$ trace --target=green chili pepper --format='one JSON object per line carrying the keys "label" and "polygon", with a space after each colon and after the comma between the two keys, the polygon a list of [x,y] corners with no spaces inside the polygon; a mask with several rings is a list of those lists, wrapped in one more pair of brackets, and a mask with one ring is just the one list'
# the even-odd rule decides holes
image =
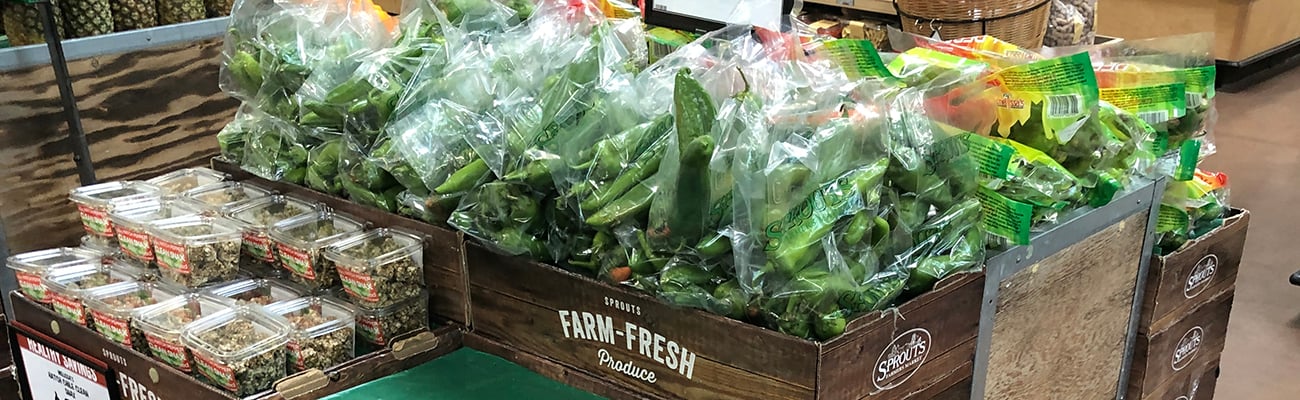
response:
{"label": "green chili pepper", "polygon": [[583,199],[580,203],[581,210],[585,213],[596,212],[610,202],[622,196],[637,184],[649,178],[658,171],[667,142],[666,138],[661,138],[634,161],[632,165],[617,178],[609,184],[598,187],[592,195]]}
{"label": "green chili pepper", "polygon": [[653,181],[647,180],[641,182],[615,201],[610,203],[591,216],[586,219],[586,223],[594,227],[603,229],[644,212],[650,207],[656,191]]}
{"label": "green chili pepper", "polygon": [[476,184],[492,172],[491,171],[485,159],[477,158],[474,161],[459,169],[448,177],[446,181],[433,190],[435,193],[444,194],[457,193],[469,190]]}
{"label": "green chili pepper", "polygon": [[882,182],[888,159],[880,159],[874,163],[849,171],[832,181],[824,184],[801,204],[790,211],[785,218],[767,227],[768,244],[766,250],[778,269],[788,274],[799,270],[818,255],[813,249],[825,236],[831,232],[838,220],[853,211],[849,208],[861,203],[852,199],[865,200]]}
{"label": "green chili pepper", "polygon": [[677,247],[696,243],[704,235],[704,226],[710,210],[711,182],[708,165],[714,151],[715,143],[711,136],[705,135],[694,138],[681,155],[681,162],[677,177],[673,212],[668,221],[668,231],[672,246]]}
{"label": "green chili pepper", "polygon": [[715,233],[705,237],[695,248],[696,252],[703,258],[708,259],[719,257],[730,252],[732,248],[730,238],[720,233]]}
{"label": "green chili pepper", "polygon": [[734,319],[740,319],[745,318],[748,304],[748,297],[737,279],[731,279],[719,285],[713,292],[713,296],[719,303],[723,311],[722,314]]}

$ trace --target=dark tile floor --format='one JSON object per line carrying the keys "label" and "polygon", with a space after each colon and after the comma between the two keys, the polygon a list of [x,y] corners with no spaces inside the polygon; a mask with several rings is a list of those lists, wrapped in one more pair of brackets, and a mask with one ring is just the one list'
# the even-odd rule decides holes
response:
{"label": "dark tile floor", "polygon": [[1290,286],[1286,278],[1300,267],[1294,260],[1300,255],[1300,69],[1296,69],[1240,93],[1221,93],[1218,98],[1219,119],[1215,134],[1219,152],[1204,163],[1205,168],[1229,173],[1232,205],[1253,211],[1245,253],[1241,266],[1216,396],[1217,399],[1290,400],[1300,398],[1300,287]]}

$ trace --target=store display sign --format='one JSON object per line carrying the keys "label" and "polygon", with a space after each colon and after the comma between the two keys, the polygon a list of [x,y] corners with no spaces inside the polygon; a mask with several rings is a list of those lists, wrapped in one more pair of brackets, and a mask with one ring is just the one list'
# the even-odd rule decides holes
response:
{"label": "store display sign", "polygon": [[646,20],[649,24],[688,31],[705,32],[718,29],[727,24],[752,25],[772,30],[779,30],[781,25],[781,15],[789,11],[793,2],[788,0],[716,0],[704,1],[696,0],[645,0]]}
{"label": "store display sign", "polygon": [[20,352],[27,384],[31,392],[30,400],[98,400],[109,399],[108,380],[104,373],[69,356],[52,347],[32,339],[22,334],[15,334]]}

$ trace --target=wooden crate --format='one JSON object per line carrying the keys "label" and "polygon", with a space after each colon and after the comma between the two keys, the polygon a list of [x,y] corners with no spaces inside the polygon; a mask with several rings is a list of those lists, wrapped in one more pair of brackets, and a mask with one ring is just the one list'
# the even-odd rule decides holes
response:
{"label": "wooden crate", "polygon": [[1147,334],[1140,334],[1135,347],[1135,354],[1128,391],[1130,399],[1161,398],[1159,394],[1179,391],[1169,386],[1197,380],[1204,375],[1203,367],[1207,360],[1218,360],[1224,347],[1233,297],[1233,288],[1228,288],[1210,297],[1210,301],[1206,302],[1178,321],[1155,329]]}
{"label": "wooden crate", "polygon": [[[222,92],[217,86],[225,21],[209,20],[183,26],[175,25],[66,41],[69,73],[97,177],[102,181],[147,178],[179,168],[201,165],[219,151],[215,136],[233,117],[239,102]],[[69,131],[52,67],[48,64],[24,65],[29,55],[47,53],[44,46],[0,49],[0,97],[4,99],[4,111],[0,113],[0,179],[5,189],[0,192],[0,213],[10,254],[63,245],[76,246],[83,232],[77,211],[67,200],[69,190],[80,186],[69,140]],[[3,68],[16,56],[20,57],[17,69]],[[214,28],[204,37],[204,27]],[[87,49],[98,54],[86,57]]]}
{"label": "wooden crate", "polygon": [[474,325],[472,344],[566,383],[614,398],[753,398],[757,393],[768,399],[930,399],[962,382],[971,375],[983,273],[966,273],[944,279],[935,290],[906,303],[896,311],[871,313],[851,321],[845,334],[824,343],[812,342],[698,310],[673,307],[643,293],[605,283],[525,259],[500,255],[472,242],[466,242],[466,258],[469,269]]}
{"label": "wooden crate", "polygon": [[[61,318],[48,309],[28,299],[17,292],[12,292],[10,296],[14,309],[13,324],[17,330],[42,334],[107,365],[122,392],[121,400],[189,399],[194,400],[221,399],[235,399],[230,394],[210,387],[179,371],[146,355],[108,339],[91,329]],[[317,398],[426,362],[461,347],[463,333],[455,326],[444,326],[394,343],[392,348],[364,356],[324,371],[314,369],[290,376],[278,382],[274,389],[246,398],[252,399]]]}
{"label": "wooden crate", "polygon": [[468,280],[461,243],[463,239],[462,234],[444,227],[432,225],[372,207],[360,205],[341,198],[317,192],[305,187],[278,181],[273,181],[258,177],[221,158],[213,158],[210,165],[213,169],[230,175],[232,180],[248,182],[308,201],[322,203],[334,209],[370,222],[379,227],[398,227],[425,235],[425,282],[430,295],[430,314],[443,317],[451,323],[466,327],[470,325]]}
{"label": "wooden crate", "polygon": [[986,262],[987,279],[972,398],[1003,399],[1037,399],[1042,398],[1087,399],[1114,398],[1125,387],[1127,356],[1135,336],[1136,318],[1149,255],[1150,229],[1155,219],[1150,207],[1158,202],[1161,185],[1155,183],[1128,193],[1103,208],[1080,212],[1034,236],[1028,246],[1015,247],[994,255]]}
{"label": "wooden crate", "polygon": [[1227,289],[1234,287],[1245,244],[1250,215],[1249,210],[1231,209],[1223,226],[1188,244],[1182,249],[1165,257],[1152,257],[1149,277],[1146,287],[1139,332],[1148,333],[1154,328],[1173,323],[1190,313],[1195,308],[1210,301],[1213,296]]}
{"label": "wooden crate", "polygon": [[1220,370],[1220,360],[1216,359],[1202,361],[1187,369],[1190,373],[1180,379],[1173,379],[1158,387],[1149,395],[1137,397],[1125,397],[1131,400],[1190,400],[1213,399]]}

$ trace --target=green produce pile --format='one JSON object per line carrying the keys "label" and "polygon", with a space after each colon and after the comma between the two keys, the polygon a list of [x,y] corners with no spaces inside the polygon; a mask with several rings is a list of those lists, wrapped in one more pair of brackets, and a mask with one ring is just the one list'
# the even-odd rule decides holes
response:
{"label": "green produce pile", "polygon": [[[234,121],[219,135],[223,155],[250,171],[462,231],[488,246],[645,291],[673,304],[702,309],[805,338],[823,340],[839,335],[855,316],[893,306],[930,290],[941,278],[981,267],[986,248],[1027,242],[1031,230],[1079,207],[1106,205],[1116,194],[1156,177],[1152,128],[1129,111],[1101,102],[1088,55],[992,62],[947,48],[909,50],[887,66],[867,41],[844,40],[801,44],[790,35],[737,25],[709,33],[649,63],[646,32],[639,18],[606,18],[596,4],[584,1],[427,0],[410,2],[394,33],[365,15],[325,6],[299,10],[285,4],[270,9],[235,3],[222,73],[222,88],[245,103]],[[1079,74],[1064,84],[1042,83],[1063,70]]]}

